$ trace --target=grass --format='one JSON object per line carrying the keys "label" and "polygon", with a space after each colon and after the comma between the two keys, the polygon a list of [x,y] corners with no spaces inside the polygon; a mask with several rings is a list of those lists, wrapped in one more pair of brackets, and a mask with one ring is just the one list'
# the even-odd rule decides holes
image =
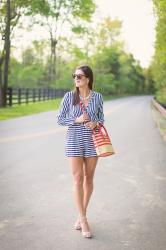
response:
{"label": "grass", "polygon": [[151,105],[152,115],[157,127],[158,127],[160,133],[164,141],[166,141],[166,118],[163,116],[161,114],[155,107],[152,103],[151,101]]}
{"label": "grass", "polygon": [[[0,108],[0,120],[4,120],[20,117],[37,113],[50,111],[58,109],[62,98],[58,98],[54,100],[52,100],[44,101],[32,103],[27,104],[15,105],[12,107]],[[128,95],[119,95],[117,96],[105,96],[102,98],[106,101],[107,100],[111,100],[126,96]]]}
{"label": "grass", "polygon": [[29,115],[37,113],[50,111],[58,109],[61,101],[61,98],[58,98],[54,100],[50,100],[41,102],[30,103],[28,104],[16,105],[12,107],[2,108],[0,108],[0,120],[5,120],[18,117]]}

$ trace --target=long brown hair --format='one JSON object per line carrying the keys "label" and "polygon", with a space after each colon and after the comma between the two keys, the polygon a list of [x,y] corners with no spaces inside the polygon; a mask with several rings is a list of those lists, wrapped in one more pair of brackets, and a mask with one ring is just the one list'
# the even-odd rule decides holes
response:
{"label": "long brown hair", "polygon": [[[87,78],[89,78],[88,86],[90,90],[92,90],[93,84],[93,73],[92,69],[88,66],[86,65],[82,65],[84,66],[80,66],[75,69],[79,69],[82,70]],[[73,99],[73,105],[77,105],[80,101],[79,94],[79,87],[75,87]]]}

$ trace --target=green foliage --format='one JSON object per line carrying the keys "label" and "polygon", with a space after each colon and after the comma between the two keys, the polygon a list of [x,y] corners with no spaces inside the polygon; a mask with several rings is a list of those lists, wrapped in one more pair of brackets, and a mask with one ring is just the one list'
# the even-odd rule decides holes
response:
{"label": "green foliage", "polygon": [[115,94],[116,92],[116,90],[114,82],[114,77],[113,75],[109,73],[110,74],[98,73],[96,72],[95,82],[94,85],[94,89],[95,87],[96,91],[98,91],[104,94],[104,95],[108,95]]}
{"label": "green foliage", "polygon": [[[93,68],[95,78],[94,85],[95,89],[105,95],[117,94],[136,93],[142,93],[145,87],[144,84],[144,80],[143,71],[138,62],[134,59],[132,55],[124,52],[123,48],[120,49],[119,42],[117,46],[114,42],[114,44],[106,47],[100,47],[100,50],[96,50],[94,54],[90,57],[88,57],[87,52],[83,50],[77,46],[72,46],[71,42],[69,52],[70,57],[65,59],[59,56],[57,59],[58,69],[56,82],[55,79],[49,81],[49,65],[50,61],[43,56],[43,58],[37,53],[38,47],[35,41],[34,42],[35,46],[26,49],[22,54],[22,64],[12,60],[11,64],[10,83],[11,86],[41,87],[45,87],[47,86],[55,88],[68,88],[73,89],[74,87],[73,80],[71,76],[72,73],[78,65],[83,64],[87,64]],[[45,50],[44,44],[41,51]],[[39,61],[38,55],[41,59]]]}
{"label": "green foliage", "polygon": [[72,13],[74,17],[78,17],[84,20],[89,21],[90,21],[93,13],[94,13],[96,6],[93,0],[75,0],[71,1],[69,0],[64,2],[71,2],[73,6],[73,8]]}
{"label": "green foliage", "polygon": [[151,67],[152,70],[152,74],[155,81],[156,96],[158,100],[164,102],[166,105],[166,0],[153,0],[154,5],[157,16],[156,35],[155,49],[155,53]]}
{"label": "green foliage", "polygon": [[118,78],[119,72],[120,63],[119,62],[119,51],[117,50],[113,47],[106,48],[102,47],[104,48],[98,53],[97,53],[95,58],[96,64],[96,70],[97,68],[98,72],[105,73],[110,73],[114,74],[114,77],[117,78]]}
{"label": "green foliage", "polygon": [[98,33],[99,39],[99,46],[108,46],[108,47],[114,43],[114,41],[117,45],[117,41],[121,32],[122,22],[119,20],[117,19],[113,20],[112,21],[110,17],[106,17],[99,26],[99,35]]}
{"label": "green foliage", "polygon": [[48,15],[50,10],[49,3],[47,0],[32,0],[34,1],[28,0],[16,0],[14,1],[13,2],[15,8],[16,8],[20,7],[18,8],[24,8],[25,14],[28,15],[40,14],[41,15]]}
{"label": "green foliage", "polygon": [[76,59],[77,62],[79,59],[80,62],[86,60],[86,56],[85,51],[84,51],[78,47],[76,46],[74,46],[71,50],[72,56],[73,54],[73,59],[77,58]]}
{"label": "green foliage", "polygon": [[131,54],[127,54],[121,49],[117,46],[112,45],[112,46],[103,49],[98,52],[95,56],[94,62],[95,74],[99,75],[96,79],[97,83],[96,85],[98,89],[105,93],[111,94],[112,93],[120,94],[129,93],[142,93],[144,89],[144,78],[142,69],[137,61],[133,57]]}
{"label": "green foliage", "polygon": [[32,48],[27,48],[24,52],[23,50],[22,57],[23,65],[28,66],[32,65],[36,59],[34,52]]}
{"label": "green foliage", "polygon": [[155,92],[155,83],[153,77],[152,71],[152,67],[150,65],[149,68],[145,69],[144,68],[145,83],[144,89],[145,93],[149,93],[154,94]]}
{"label": "green foliage", "polygon": [[123,81],[123,86],[125,86],[126,92],[135,93],[142,93],[144,89],[145,80],[141,66],[140,66],[138,61],[135,60],[132,54],[130,54],[122,53],[120,57],[121,66],[120,71],[121,80]]}
{"label": "green foliage", "polygon": [[78,26],[73,26],[72,28],[72,32],[76,33],[77,34],[81,34],[81,35],[85,33],[86,33],[86,28],[80,25],[76,25]]}
{"label": "green foliage", "polygon": [[[40,53],[36,53],[40,50],[38,49],[40,48],[36,49],[36,46],[32,47],[29,47],[22,52],[22,62],[18,62],[17,60],[12,57],[11,58],[10,67],[9,82],[9,86],[18,87],[40,87],[44,86],[44,76],[46,69],[44,63],[41,59],[41,57]],[[34,44],[39,43],[34,41]],[[42,43],[41,41],[40,44]]]}
{"label": "green foliage", "polygon": [[14,72],[12,71],[14,75],[14,77],[13,78],[11,73],[9,80],[10,84],[10,86],[25,87],[29,88],[36,87],[40,87],[43,85],[42,76],[44,73],[44,68],[39,64],[33,64],[28,66],[22,67],[21,67],[20,71],[16,65],[16,71]]}
{"label": "green foliage", "polygon": [[157,92],[156,90],[155,96],[158,101],[164,104],[166,104],[166,87],[162,87],[164,88],[160,88]]}
{"label": "green foliage", "polygon": [[[87,64],[93,68],[95,79],[94,86],[96,90],[106,95],[116,94],[137,93],[141,93],[151,84],[145,86],[145,80],[144,73],[138,62],[134,59],[132,55],[125,52],[123,46],[123,41],[120,40],[122,22],[118,19],[113,20],[107,17],[98,25],[97,30],[85,24],[87,20],[89,21],[95,9],[94,1],[90,0],[61,0],[55,1],[51,0],[42,2],[41,6],[39,6],[39,1],[22,1],[17,0],[16,3],[26,9],[26,15],[34,15],[40,12],[40,16],[45,15],[50,32],[53,36],[51,41],[52,47],[52,53],[56,46],[56,65],[52,65],[53,57],[48,57],[50,49],[48,46],[48,41],[34,41],[32,45],[23,51],[20,63],[12,57],[10,68],[9,86],[26,87],[43,87],[66,88],[73,89],[74,85],[71,75],[77,65],[83,64]],[[70,21],[71,27],[73,32],[72,37],[57,37],[56,32],[58,25],[58,20],[65,21]],[[56,78],[51,76],[51,70],[56,68]],[[73,36],[78,41],[77,45],[73,43]],[[43,25],[47,25],[46,24],[42,18]],[[82,19],[81,23],[76,21]],[[72,16],[75,16],[74,21]]]}

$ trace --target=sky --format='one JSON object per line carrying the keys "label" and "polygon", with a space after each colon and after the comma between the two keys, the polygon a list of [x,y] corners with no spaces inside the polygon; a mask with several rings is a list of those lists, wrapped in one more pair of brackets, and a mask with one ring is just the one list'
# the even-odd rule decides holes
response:
{"label": "sky", "polygon": [[133,54],[135,59],[140,61],[141,66],[146,67],[150,64],[151,59],[154,53],[155,31],[156,19],[153,11],[153,7],[152,0],[94,0],[98,6],[98,14],[102,17],[106,16],[110,16],[112,19],[117,18],[122,21],[122,37],[126,43],[127,50]]}

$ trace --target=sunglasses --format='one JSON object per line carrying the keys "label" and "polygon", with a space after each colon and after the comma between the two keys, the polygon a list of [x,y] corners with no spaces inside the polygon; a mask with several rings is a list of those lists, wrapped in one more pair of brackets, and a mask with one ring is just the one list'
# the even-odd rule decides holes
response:
{"label": "sunglasses", "polygon": [[77,77],[78,80],[82,79],[83,77],[84,76],[86,75],[82,74],[72,74],[73,79],[75,79]]}

